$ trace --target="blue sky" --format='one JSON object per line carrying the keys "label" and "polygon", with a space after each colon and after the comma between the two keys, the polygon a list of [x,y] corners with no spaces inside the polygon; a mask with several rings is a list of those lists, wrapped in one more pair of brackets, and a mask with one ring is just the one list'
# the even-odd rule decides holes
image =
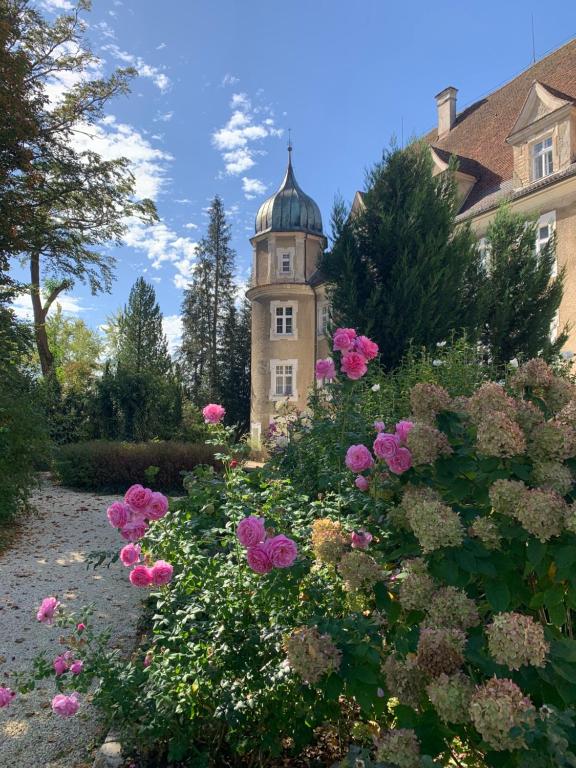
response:
{"label": "blue sky", "polygon": [[[131,225],[124,246],[114,250],[118,265],[112,294],[93,297],[82,284],[62,299],[64,309],[83,318],[90,326],[99,327],[109,315],[126,302],[131,284],[141,274],[155,285],[172,345],[177,343],[182,292],[194,261],[195,244],[205,230],[207,205],[216,193],[223,198],[232,227],[239,281],[248,279],[254,216],[259,205],[281,183],[286,163],[287,128],[292,129],[294,167],[299,183],[320,205],[326,231],[334,198],[340,192],[349,202],[363,183],[365,169],[375,162],[394,135],[399,142],[428,131],[436,122],[435,94],[449,84],[458,87],[458,111],[513,77],[532,62],[531,17],[533,13],[537,59],[576,35],[576,7],[572,0],[557,0],[553,12],[533,0],[485,0],[481,3],[414,0],[410,3],[374,0],[352,3],[335,0],[93,0],[93,11],[87,15],[88,36],[104,73],[119,65],[133,64],[140,72],[129,96],[110,103],[107,118],[82,140],[106,156],[125,155],[132,160],[139,192],[155,199],[162,222],[151,229]],[[69,0],[38,0],[38,5],[52,16],[71,4]],[[22,314],[28,305],[25,296],[18,302]]]}

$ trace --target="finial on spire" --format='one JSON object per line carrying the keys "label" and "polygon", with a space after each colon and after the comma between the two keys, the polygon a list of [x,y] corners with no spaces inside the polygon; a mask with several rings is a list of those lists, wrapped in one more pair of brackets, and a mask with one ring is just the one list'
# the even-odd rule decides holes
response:
{"label": "finial on spire", "polygon": [[288,131],[289,136],[288,141],[288,147],[289,157],[291,157],[291,153],[293,148],[292,146],[291,135],[291,128],[289,128]]}

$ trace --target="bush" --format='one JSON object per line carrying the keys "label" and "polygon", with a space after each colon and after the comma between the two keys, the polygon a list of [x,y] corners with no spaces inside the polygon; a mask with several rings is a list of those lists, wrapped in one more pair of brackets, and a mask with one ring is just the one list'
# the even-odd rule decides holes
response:
{"label": "bush", "polygon": [[167,492],[179,492],[183,491],[182,480],[182,473],[191,470],[199,464],[217,465],[214,446],[199,444],[168,442],[131,443],[100,441],[90,441],[60,446],[55,453],[54,468],[63,485],[74,488],[106,492],[123,492],[134,483],[146,484],[148,480],[147,470],[151,467],[159,468],[154,477],[154,482],[157,487]]}

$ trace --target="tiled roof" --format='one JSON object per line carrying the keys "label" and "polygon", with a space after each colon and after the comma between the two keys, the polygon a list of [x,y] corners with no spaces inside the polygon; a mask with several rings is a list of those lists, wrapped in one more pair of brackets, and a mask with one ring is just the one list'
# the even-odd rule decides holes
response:
{"label": "tiled roof", "polygon": [[534,81],[539,81],[551,91],[562,98],[576,101],[576,38],[539,61],[502,87],[468,107],[457,116],[455,124],[449,133],[439,139],[436,127],[423,138],[435,148],[448,154],[456,154],[461,160],[461,169],[465,170],[465,164],[478,179],[464,205],[463,213],[476,206],[488,196],[499,193],[506,194],[506,183],[513,177],[513,149],[505,141],[516,121]]}

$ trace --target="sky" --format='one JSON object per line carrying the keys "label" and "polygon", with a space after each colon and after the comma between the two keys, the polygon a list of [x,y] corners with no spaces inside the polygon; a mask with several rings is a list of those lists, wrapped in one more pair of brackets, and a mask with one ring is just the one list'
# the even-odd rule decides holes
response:
{"label": "sky", "polygon": [[[77,138],[78,145],[100,152],[105,157],[125,156],[131,161],[138,195],[154,199],[161,221],[151,228],[130,222],[123,246],[111,249],[117,263],[112,293],[94,296],[80,283],[60,299],[63,309],[97,329],[126,302],[131,286],[139,275],[153,283],[165,320],[165,329],[173,351],[179,343],[181,299],[194,264],[196,243],[205,232],[208,207],[215,194],[222,196],[231,226],[239,283],[245,284],[249,276],[254,218],[260,204],[279,187],[286,169],[288,128],[292,134],[294,170],[300,186],[320,205],[326,235],[330,230],[330,211],[337,194],[349,202],[363,185],[365,173],[394,138],[399,145],[426,132],[436,124],[435,94],[450,84],[458,88],[458,111],[516,76],[533,62],[533,42],[537,59],[576,36],[576,5],[573,0],[556,0],[553,12],[536,0],[485,0],[478,2],[413,0],[409,3],[374,0],[353,3],[334,0],[93,0],[92,12],[86,14],[87,37],[99,61],[93,74],[109,73],[114,67],[132,65],[140,72],[129,95],[110,102],[105,119]],[[36,0],[36,5],[51,18],[71,7],[71,0]],[[19,315],[29,314],[29,297],[17,299]],[[59,83],[51,84],[57,99]]]}

